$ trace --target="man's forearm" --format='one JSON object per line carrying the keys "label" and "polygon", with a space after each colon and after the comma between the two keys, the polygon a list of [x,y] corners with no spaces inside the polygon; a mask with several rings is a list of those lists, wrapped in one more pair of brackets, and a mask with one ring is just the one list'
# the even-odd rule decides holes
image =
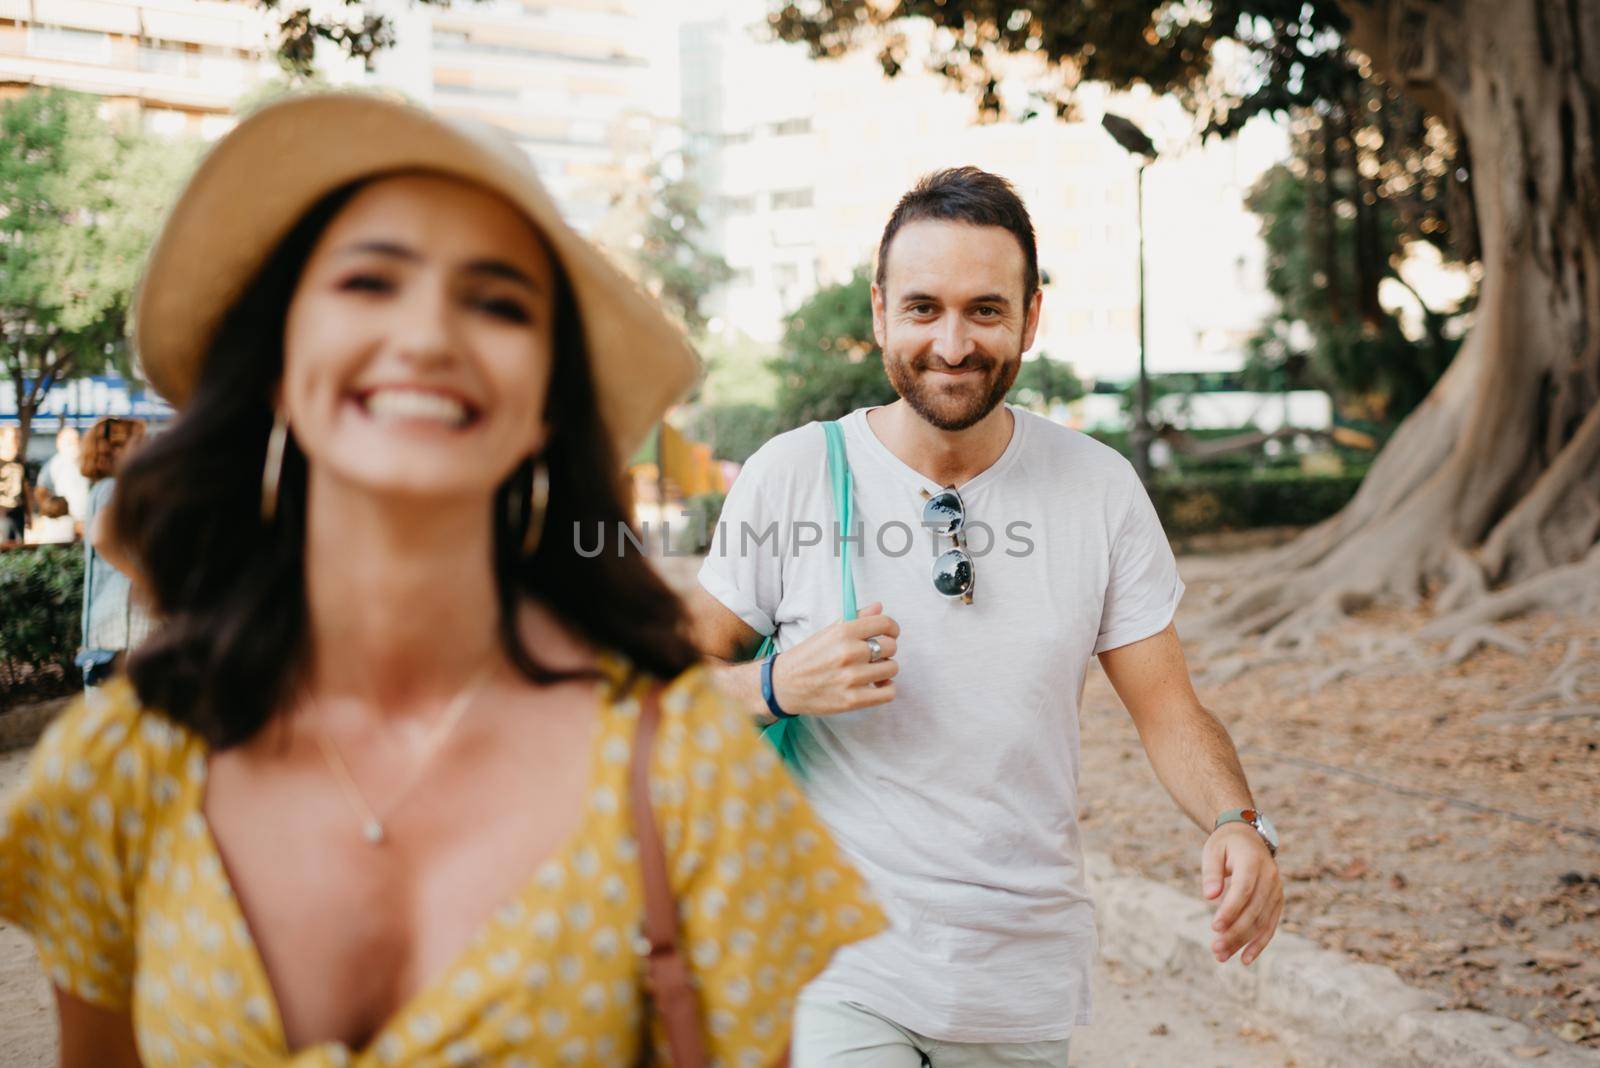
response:
{"label": "man's forearm", "polygon": [[1254,807],[1247,780],[1227,730],[1210,712],[1198,704],[1174,709],[1153,722],[1139,725],[1141,740],[1157,776],[1174,800],[1204,831],[1211,832],[1216,816],[1227,809]]}
{"label": "man's forearm", "polygon": [[740,708],[748,712],[761,727],[776,722],[767,706],[761,691],[760,677],[761,661],[732,662],[713,657],[707,657],[714,680],[722,691],[737,702]]}

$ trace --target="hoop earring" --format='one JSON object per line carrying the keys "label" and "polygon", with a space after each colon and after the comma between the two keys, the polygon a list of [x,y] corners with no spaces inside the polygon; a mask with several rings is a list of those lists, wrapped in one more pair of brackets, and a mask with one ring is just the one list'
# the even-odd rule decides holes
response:
{"label": "hoop earring", "polygon": [[289,428],[287,419],[282,411],[276,411],[273,426],[268,439],[265,462],[262,477],[260,510],[263,523],[270,526],[277,513],[278,498]]}
{"label": "hoop earring", "polygon": [[549,494],[549,480],[548,469],[542,460],[535,460],[530,482],[529,495],[529,510],[528,521],[523,540],[523,557],[530,557],[534,555],[540,543],[547,510]]}

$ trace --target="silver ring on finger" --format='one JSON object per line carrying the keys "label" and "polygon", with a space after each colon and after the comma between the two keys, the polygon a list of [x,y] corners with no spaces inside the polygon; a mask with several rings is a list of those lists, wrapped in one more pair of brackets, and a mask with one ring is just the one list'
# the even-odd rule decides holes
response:
{"label": "silver ring on finger", "polygon": [[882,646],[877,637],[870,637],[865,640],[869,653],[868,663],[876,663],[883,659],[883,651]]}

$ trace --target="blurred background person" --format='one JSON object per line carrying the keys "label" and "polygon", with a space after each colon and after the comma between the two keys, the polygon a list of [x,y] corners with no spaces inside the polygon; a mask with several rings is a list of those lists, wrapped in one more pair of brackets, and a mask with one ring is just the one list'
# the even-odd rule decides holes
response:
{"label": "blurred background person", "polygon": [[89,482],[80,469],[80,434],[78,428],[64,423],[55,436],[56,451],[42,467],[35,493],[38,513],[30,540],[37,543],[56,542],[70,542],[85,534],[84,525],[89,499]]}
{"label": "blurred background person", "polygon": [[20,455],[20,434],[15,426],[0,426],[0,546],[20,543],[24,540],[28,517],[28,499],[26,471]]}
{"label": "blurred background person", "polygon": [[88,487],[84,510],[85,560],[82,620],[83,639],[77,660],[87,686],[98,685],[118,667],[124,655],[147,635],[151,627],[149,612],[141,605],[126,564],[111,544],[106,508],[115,490],[117,472],[129,453],[144,439],[145,425],[140,421],[106,416],[95,423],[81,443],[78,456],[80,476]]}

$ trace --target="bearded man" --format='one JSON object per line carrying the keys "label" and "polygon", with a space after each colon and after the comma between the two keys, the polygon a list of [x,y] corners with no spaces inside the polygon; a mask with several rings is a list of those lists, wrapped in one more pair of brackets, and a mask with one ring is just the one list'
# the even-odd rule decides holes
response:
{"label": "bearded man", "polygon": [[[1124,458],[1089,437],[1002,403],[1037,330],[1041,306],[1035,237],[1026,208],[1006,180],[968,166],[927,175],[897,204],[880,240],[873,296],[874,332],[899,401],[841,419],[854,496],[852,530],[839,531],[823,429],[814,423],[772,439],[749,461],[733,487],[693,599],[697,636],[725,687],[763,722],[797,716],[799,778],[817,811],[868,878],[893,920],[890,932],[842,950],[799,1002],[793,1050],[795,1066],[1065,1065],[1072,1028],[1087,1023],[1096,935],[1078,831],[1079,705],[1090,659],[1096,656],[1129,712],[1160,781],[1207,836],[1201,851],[1201,892],[1215,903],[1213,955],[1252,963],[1272,937],[1283,909],[1274,830],[1257,811],[1227,731],[1196,699],[1172,620],[1184,586],[1148,495]],[[845,552],[865,607],[856,619],[842,619],[839,555]],[[779,649],[767,663],[739,663],[768,634]]]}

